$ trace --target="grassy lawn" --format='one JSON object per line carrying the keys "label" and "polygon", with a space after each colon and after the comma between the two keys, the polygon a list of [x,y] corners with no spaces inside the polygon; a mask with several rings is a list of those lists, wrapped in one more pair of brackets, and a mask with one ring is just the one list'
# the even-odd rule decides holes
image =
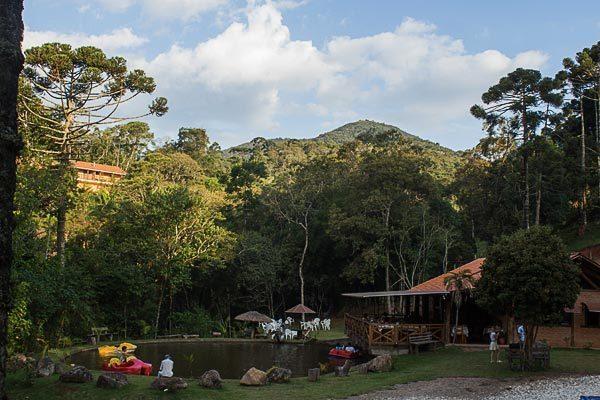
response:
{"label": "grassy lawn", "polygon": [[[362,375],[353,375],[343,378],[336,378],[331,375],[324,376],[316,383],[309,383],[306,378],[294,378],[291,383],[255,388],[241,387],[236,380],[227,380],[222,390],[209,390],[200,388],[195,380],[189,380],[189,388],[177,394],[155,392],[148,387],[152,377],[129,376],[131,385],[119,390],[96,389],[95,383],[81,384],[58,384],[56,376],[35,380],[33,387],[23,387],[21,375],[10,375],[8,380],[10,399],[91,399],[119,399],[144,400],[169,398],[186,399],[254,399],[258,400],[281,399],[319,399],[340,398],[385,388],[394,384],[433,379],[440,377],[467,376],[507,378],[520,376],[524,374],[509,371],[506,363],[490,365],[488,352],[470,352],[455,348],[447,348],[432,352],[426,352],[419,355],[409,355],[396,357],[394,361],[394,370],[389,373]],[[529,372],[525,375],[535,375],[567,373],[600,374],[600,351],[588,350],[552,350],[552,368],[544,372]]]}

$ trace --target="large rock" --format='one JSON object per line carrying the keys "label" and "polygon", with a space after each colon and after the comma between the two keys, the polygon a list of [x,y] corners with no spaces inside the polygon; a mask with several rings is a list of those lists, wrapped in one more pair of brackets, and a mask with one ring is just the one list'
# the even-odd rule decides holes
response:
{"label": "large rock", "polygon": [[111,389],[116,389],[120,388],[129,384],[127,377],[123,374],[119,373],[102,373],[98,378],[96,384],[97,387]]}
{"label": "large rock", "polygon": [[82,366],[76,366],[60,375],[59,380],[65,383],[84,383],[89,382],[93,380],[93,376],[90,371],[86,368]]}
{"label": "large rock", "polygon": [[246,386],[261,386],[266,385],[267,381],[267,374],[264,372],[253,367],[248,370],[240,380],[240,384]]}
{"label": "large rock", "polygon": [[334,370],[334,373],[336,377],[343,377],[348,376],[352,365],[350,361],[351,360],[346,360],[343,366],[336,366]]}
{"label": "large rock", "polygon": [[378,356],[370,361],[369,360],[368,366],[369,364],[368,370],[371,372],[388,372],[392,370],[393,363],[391,355],[386,354]]}
{"label": "large rock", "polygon": [[214,370],[209,370],[204,372],[200,378],[199,384],[205,388],[218,389],[222,388],[222,380],[218,371]]}
{"label": "large rock", "polygon": [[175,392],[184,389],[186,389],[188,385],[183,378],[177,377],[161,377],[156,379],[150,384],[151,388],[163,391]]}
{"label": "large rock", "polygon": [[36,369],[36,375],[39,377],[47,377],[52,375],[55,371],[55,364],[53,360],[49,357],[44,357],[37,362]]}
{"label": "large rock", "polygon": [[267,383],[288,383],[292,375],[292,371],[289,369],[277,367],[272,367],[266,372],[267,376]]}

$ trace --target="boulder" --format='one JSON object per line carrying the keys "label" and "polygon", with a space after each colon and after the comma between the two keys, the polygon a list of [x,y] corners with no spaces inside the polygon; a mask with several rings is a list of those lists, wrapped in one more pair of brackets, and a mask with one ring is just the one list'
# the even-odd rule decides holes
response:
{"label": "boulder", "polygon": [[60,381],[66,383],[84,383],[89,382],[93,380],[93,376],[90,371],[86,368],[82,366],[75,366],[68,371],[61,374],[59,378]]}
{"label": "boulder", "polygon": [[371,360],[367,363],[368,367],[368,372],[388,372],[392,370],[392,364],[393,364],[391,355],[387,354],[378,356]]}
{"label": "boulder", "polygon": [[54,373],[59,375],[64,373],[70,369],[64,362],[59,362],[61,361],[57,362],[56,361],[54,368]]}
{"label": "boulder", "polygon": [[350,361],[351,360],[346,360],[343,366],[339,367],[340,366],[335,367],[334,372],[335,376],[338,377],[343,377],[348,376],[349,373],[352,365]]}
{"label": "boulder", "polygon": [[263,371],[262,371],[253,367],[248,370],[240,380],[240,384],[246,386],[262,386],[267,384],[267,374]]}
{"label": "boulder", "polygon": [[53,360],[49,357],[44,357],[37,362],[36,369],[36,375],[39,377],[47,377],[52,375],[55,371],[55,364]]}
{"label": "boulder", "polygon": [[119,373],[102,373],[98,378],[96,384],[97,387],[102,388],[113,389],[117,389],[129,384],[127,377],[123,374]]}
{"label": "boulder", "polygon": [[368,363],[364,363],[362,364],[358,364],[360,365],[356,366],[356,369],[359,374],[366,374],[369,372],[368,369]]}
{"label": "boulder", "polygon": [[315,382],[319,379],[320,375],[320,368],[313,368],[308,370],[308,381],[311,382]]}
{"label": "boulder", "polygon": [[222,380],[218,371],[214,370],[209,370],[204,372],[200,378],[200,383],[199,381],[200,386],[207,388],[216,389],[220,389],[222,386]]}
{"label": "boulder", "polygon": [[288,383],[292,375],[292,371],[289,369],[277,367],[272,367],[266,372],[267,376],[267,383]]}
{"label": "boulder", "polygon": [[186,389],[188,385],[183,378],[177,377],[161,377],[154,379],[151,383],[151,388],[163,391],[176,392],[183,389]]}

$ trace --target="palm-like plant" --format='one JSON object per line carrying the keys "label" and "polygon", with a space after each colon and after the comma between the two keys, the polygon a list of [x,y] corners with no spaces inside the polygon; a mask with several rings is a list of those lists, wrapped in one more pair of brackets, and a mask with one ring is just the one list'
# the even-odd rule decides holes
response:
{"label": "palm-like plant", "polygon": [[463,292],[473,288],[475,283],[475,279],[470,271],[460,271],[456,272],[450,272],[448,276],[444,280],[445,287],[451,294],[451,300],[455,306],[455,318],[453,344],[456,340],[459,316],[459,312],[463,299]]}

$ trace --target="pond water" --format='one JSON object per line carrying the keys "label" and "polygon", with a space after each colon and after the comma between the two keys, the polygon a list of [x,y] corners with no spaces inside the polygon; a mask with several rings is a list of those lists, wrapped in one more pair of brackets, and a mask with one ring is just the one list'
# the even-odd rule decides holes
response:
{"label": "pond water", "polygon": [[[318,367],[320,363],[329,363],[333,365],[343,365],[344,359],[331,359],[327,356],[331,345],[318,343],[296,344],[278,344],[266,342],[243,342],[200,341],[196,342],[167,342],[139,344],[135,354],[138,358],[153,365],[153,374],[157,373],[158,367],[165,354],[170,354],[174,362],[174,371],[177,376],[188,377],[198,377],[206,370],[217,369],[223,378],[239,379],[249,368],[255,367],[265,371],[274,365],[291,369],[293,376],[306,376],[308,369]],[[101,357],[96,350],[77,353],[71,356],[69,362],[98,370],[107,359]]]}

